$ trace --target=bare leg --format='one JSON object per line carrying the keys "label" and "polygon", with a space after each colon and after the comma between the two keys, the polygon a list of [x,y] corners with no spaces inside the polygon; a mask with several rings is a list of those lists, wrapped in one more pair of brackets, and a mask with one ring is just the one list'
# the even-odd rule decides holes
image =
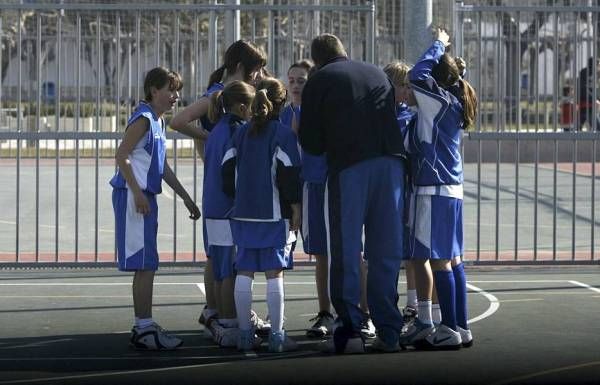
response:
{"label": "bare leg", "polygon": [[234,277],[229,277],[222,280],[220,284],[219,297],[218,295],[219,301],[218,302],[219,306],[218,309],[219,317],[225,319],[231,319],[236,318],[236,314],[234,296],[234,283],[235,285]]}
{"label": "bare leg", "polygon": [[205,294],[206,298],[207,308],[212,309],[217,309],[217,303],[215,291],[215,285],[214,276],[213,272],[211,259],[207,258],[204,272],[204,276]]}
{"label": "bare leg", "polygon": [[135,271],[132,287],[135,317],[142,318],[152,318],[152,308],[153,286],[155,271],[145,270]]}

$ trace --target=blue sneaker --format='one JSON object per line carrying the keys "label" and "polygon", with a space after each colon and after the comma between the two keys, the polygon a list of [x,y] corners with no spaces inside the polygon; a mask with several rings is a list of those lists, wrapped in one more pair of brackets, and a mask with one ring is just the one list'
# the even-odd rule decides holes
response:
{"label": "blue sneaker", "polygon": [[287,336],[286,332],[283,330],[276,332],[271,332],[269,336],[269,352],[276,353],[280,353],[285,352],[294,351],[298,349],[298,344],[293,340]]}
{"label": "blue sneaker", "polygon": [[239,329],[239,338],[237,343],[237,347],[239,351],[246,352],[252,351],[258,348],[262,341],[255,333],[254,329],[246,330]]}
{"label": "blue sneaker", "polygon": [[416,318],[412,324],[404,331],[400,334],[399,339],[399,343],[401,347],[405,347],[410,345],[414,345],[414,343],[427,337],[435,331],[435,328],[433,324],[428,324],[424,323],[417,318]]}

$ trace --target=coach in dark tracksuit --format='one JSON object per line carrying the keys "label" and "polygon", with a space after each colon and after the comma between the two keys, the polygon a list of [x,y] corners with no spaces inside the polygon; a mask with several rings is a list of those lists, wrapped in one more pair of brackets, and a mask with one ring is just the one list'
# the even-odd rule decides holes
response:
{"label": "coach in dark tracksuit", "polygon": [[371,316],[378,331],[378,338],[373,345],[376,350],[393,351],[398,350],[398,338],[402,325],[402,318],[397,306],[397,281],[402,255],[402,220],[404,180],[403,141],[396,122],[394,89],[384,72],[375,65],[349,60],[339,39],[333,35],[325,34],[313,39],[310,55],[318,68],[303,90],[299,137],[303,150],[316,155],[326,153],[329,171],[326,196],[326,214],[328,218],[328,240],[330,263],[330,291],[332,303],[344,326],[336,329],[331,347],[338,353],[358,353],[364,351],[364,342],[360,337],[359,330],[363,315],[358,306],[360,295],[360,276],[361,240],[363,225],[365,233],[365,256],[368,260],[368,299]]}

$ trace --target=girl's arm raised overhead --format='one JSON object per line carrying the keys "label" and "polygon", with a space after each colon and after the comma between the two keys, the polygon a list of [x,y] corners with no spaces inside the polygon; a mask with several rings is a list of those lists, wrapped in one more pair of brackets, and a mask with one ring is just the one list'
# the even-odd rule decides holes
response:
{"label": "girl's arm raised overhead", "polygon": [[137,144],[146,134],[149,128],[149,121],[144,118],[139,118],[128,126],[122,141],[117,150],[115,157],[118,166],[129,188],[133,194],[137,212],[144,215],[150,212],[150,207],[147,199],[140,188],[134,175],[129,156],[132,152]]}

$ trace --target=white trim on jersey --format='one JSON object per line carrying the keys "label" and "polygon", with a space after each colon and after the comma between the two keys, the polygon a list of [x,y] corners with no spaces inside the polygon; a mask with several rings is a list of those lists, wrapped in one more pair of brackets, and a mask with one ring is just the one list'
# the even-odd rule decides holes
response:
{"label": "white trim on jersey", "polygon": [[459,185],[446,185],[424,186],[415,186],[415,191],[417,195],[429,195],[442,196],[454,198],[459,199],[463,199],[464,194],[463,189],[463,184]]}
{"label": "white trim on jersey", "polygon": [[[273,155],[271,167],[271,177],[272,193],[273,215],[273,219],[277,220],[281,219],[281,212],[279,191],[277,185],[276,177],[277,165],[277,159],[279,159],[280,148],[277,146]],[[282,161],[285,166],[285,160],[282,159]],[[288,161],[289,163],[289,157],[286,155]]]}
{"label": "white trim on jersey", "polygon": [[283,151],[280,147],[277,147],[275,151],[275,158],[279,160],[283,163],[283,165],[287,167],[291,167],[292,163],[288,154]]}
{"label": "white trim on jersey", "polygon": [[223,157],[223,159],[221,165],[223,165],[229,160],[237,156],[237,152],[236,148],[231,148],[227,150]]}
{"label": "white trim on jersey", "polygon": [[205,224],[207,232],[207,244],[210,246],[234,246],[233,239],[231,229],[231,225],[229,219],[213,219],[205,218]]}

